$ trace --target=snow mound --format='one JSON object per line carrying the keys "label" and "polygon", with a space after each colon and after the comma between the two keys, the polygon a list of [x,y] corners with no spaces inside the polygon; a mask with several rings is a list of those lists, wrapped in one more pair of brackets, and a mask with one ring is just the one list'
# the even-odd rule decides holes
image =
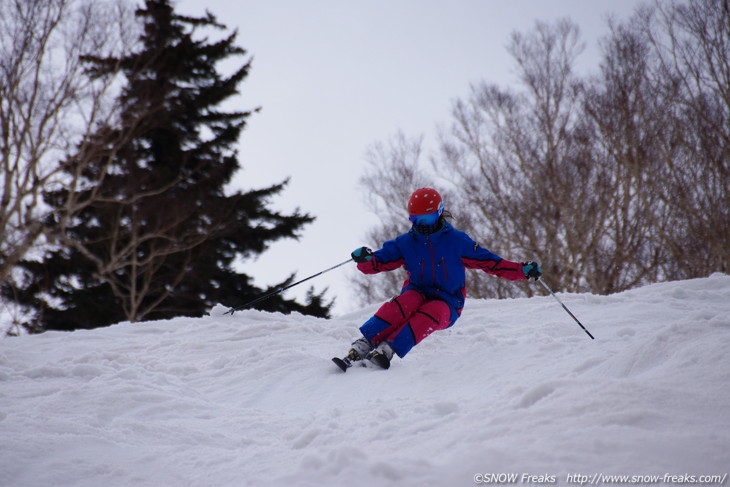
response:
{"label": "snow mound", "polygon": [[0,486],[336,486],[474,485],[475,474],[511,473],[553,476],[563,485],[568,474],[726,474],[730,460],[730,276],[717,274],[708,278],[658,284],[614,295],[561,294],[561,298],[597,339],[592,341],[550,297],[504,300],[468,300],[461,319],[449,330],[435,333],[389,370],[355,367],[343,374],[329,359],[345,353],[360,326],[378,306],[331,320],[249,311],[224,316],[225,308],[217,307],[208,317],[130,324],[73,333],[49,333],[0,341]]}

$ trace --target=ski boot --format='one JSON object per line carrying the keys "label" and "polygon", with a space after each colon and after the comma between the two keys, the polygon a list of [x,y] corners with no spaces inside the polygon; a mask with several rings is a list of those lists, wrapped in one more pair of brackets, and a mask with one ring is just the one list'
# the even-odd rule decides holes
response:
{"label": "ski boot", "polygon": [[335,357],[331,360],[344,372],[353,365],[353,362],[363,360],[373,350],[373,346],[370,341],[363,337],[356,340],[352,343],[352,347],[344,358]]}
{"label": "ski boot", "polygon": [[368,353],[365,358],[374,364],[384,369],[388,369],[390,366],[390,362],[394,353],[394,351],[390,344],[386,342],[382,342],[382,343]]}

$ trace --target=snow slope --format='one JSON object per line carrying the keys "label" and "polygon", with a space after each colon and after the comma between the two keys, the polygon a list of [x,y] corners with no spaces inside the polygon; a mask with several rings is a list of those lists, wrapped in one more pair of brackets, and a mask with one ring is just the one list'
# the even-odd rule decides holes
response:
{"label": "snow slope", "polygon": [[247,311],[230,316],[217,307],[209,317],[131,324],[75,333],[49,333],[0,341],[0,485],[5,486],[455,486],[475,485],[475,474],[524,473],[551,476],[565,486],[568,474],[670,474],[725,475],[730,467],[730,276],[717,274],[708,278],[653,285],[610,296],[561,294],[562,299],[596,337],[592,342],[551,297],[494,301],[469,300],[460,321],[451,329],[433,335],[387,371],[357,367],[343,374],[330,361],[331,356],[344,354],[360,323],[373,314],[376,306],[333,320]]}

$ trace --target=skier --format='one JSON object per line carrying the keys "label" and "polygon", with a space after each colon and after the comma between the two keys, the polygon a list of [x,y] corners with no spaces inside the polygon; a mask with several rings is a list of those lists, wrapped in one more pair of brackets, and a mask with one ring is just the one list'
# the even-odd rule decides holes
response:
{"label": "skier", "polygon": [[514,281],[532,278],[536,280],[541,276],[540,265],[534,261],[518,263],[509,261],[481,247],[465,233],[454,228],[444,217],[444,205],[440,194],[433,188],[420,188],[413,192],[408,201],[408,210],[412,228],[406,233],[384,243],[381,249],[374,252],[368,247],[357,248],[351,255],[361,273],[373,274],[405,267],[408,275],[399,295],[382,305],[374,315],[359,328],[363,336],[355,341],[345,359],[333,358],[334,362],[344,371],[355,361],[366,359],[385,369],[389,368],[393,353],[403,358],[411,349],[434,331],[445,329],[453,325],[461,313],[466,296],[464,268],[480,269],[488,273]]}

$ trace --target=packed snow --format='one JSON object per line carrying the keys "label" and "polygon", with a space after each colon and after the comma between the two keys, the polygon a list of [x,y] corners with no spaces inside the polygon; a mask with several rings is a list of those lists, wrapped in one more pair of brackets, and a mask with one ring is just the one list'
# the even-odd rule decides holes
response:
{"label": "packed snow", "polygon": [[628,481],[671,485],[673,476],[719,476],[716,485],[727,479],[730,463],[730,275],[715,274],[707,278],[657,284],[609,296],[557,293],[596,338],[592,341],[550,296],[502,300],[468,300],[461,318],[453,328],[435,333],[387,370],[359,366],[342,373],[329,359],[345,354],[361,323],[377,309],[377,304],[334,320],[245,310],[228,316],[224,307],[216,307],[208,317],[130,324],[70,333],[53,332],[0,340],[0,486],[465,486],[488,482],[539,484],[609,483],[609,475],[627,475]]}

